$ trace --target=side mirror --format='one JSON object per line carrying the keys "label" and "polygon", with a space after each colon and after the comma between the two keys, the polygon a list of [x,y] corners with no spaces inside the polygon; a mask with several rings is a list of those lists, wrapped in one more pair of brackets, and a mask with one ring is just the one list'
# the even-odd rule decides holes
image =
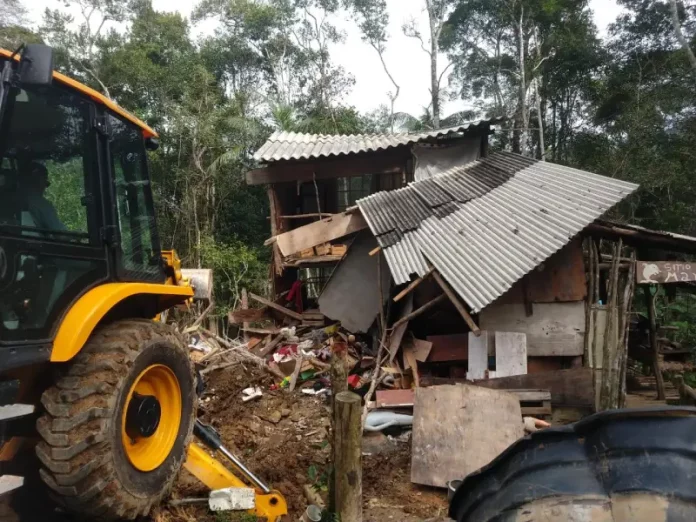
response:
{"label": "side mirror", "polygon": [[157,139],[152,137],[148,137],[147,139],[146,137],[145,144],[146,150],[150,151],[154,151],[158,150],[160,145],[158,140]]}
{"label": "side mirror", "polygon": [[27,44],[22,51],[18,72],[20,84],[25,85],[43,86],[50,85],[53,77],[54,61],[53,48],[42,44]]}

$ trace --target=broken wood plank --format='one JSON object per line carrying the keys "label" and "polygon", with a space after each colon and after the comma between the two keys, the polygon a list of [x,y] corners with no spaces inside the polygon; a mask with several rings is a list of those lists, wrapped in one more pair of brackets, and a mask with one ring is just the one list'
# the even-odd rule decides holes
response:
{"label": "broken wood plank", "polygon": [[520,404],[518,398],[507,392],[466,385],[422,387],[415,390],[412,443],[411,482],[443,488],[449,480],[459,479],[486,465],[519,438],[523,436]]}
{"label": "broken wood plank", "polygon": [[262,304],[298,321],[302,322],[302,315],[294,311],[288,309],[276,303],[262,297],[256,295],[250,292],[249,295],[250,298]]}
{"label": "broken wood plank", "polygon": [[431,267],[424,275],[411,282],[408,286],[396,295],[393,299],[394,302],[397,302],[403,298],[403,297],[411,292],[418,286],[433,273],[434,269]]}
{"label": "broken wood plank", "polygon": [[392,327],[394,329],[398,326],[420,315],[437,304],[447,299],[447,295],[443,293],[420,307],[406,316],[398,320]]}
{"label": "broken wood plank", "polygon": [[285,335],[279,334],[265,346],[260,350],[259,355],[260,358],[263,358],[272,353],[277,346],[283,339]]}
{"label": "broken wood plank", "polygon": [[404,365],[408,364],[408,366],[411,370],[413,377],[415,386],[418,387],[420,386],[420,381],[419,377],[417,361],[415,355],[412,345],[405,345],[403,348]]}
{"label": "broken wood plank", "polygon": [[480,330],[472,318],[459,298],[449,285],[437,271],[433,271],[432,275],[459,313],[462,318],[463,318],[475,336],[480,336]]}
{"label": "broken wood plank", "polygon": [[[393,325],[392,332],[389,338],[389,362],[393,361],[402,343],[404,335],[408,326],[408,321],[404,321],[403,323]],[[413,299],[410,298],[401,305],[400,317],[408,316],[413,311]]]}
{"label": "broken wood plank", "polygon": [[376,395],[375,406],[378,408],[390,408],[413,407],[414,403],[414,391],[411,389],[404,389],[400,390],[377,390]]}
{"label": "broken wood plank", "polygon": [[276,241],[282,255],[286,257],[306,249],[309,249],[367,228],[367,224],[361,213],[342,213],[325,219],[308,224],[278,235]]}

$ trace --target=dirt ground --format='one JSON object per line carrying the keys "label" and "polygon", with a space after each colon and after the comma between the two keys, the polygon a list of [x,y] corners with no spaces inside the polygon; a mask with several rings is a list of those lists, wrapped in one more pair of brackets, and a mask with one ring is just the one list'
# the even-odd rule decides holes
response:
{"label": "dirt ground", "polygon": [[[327,398],[304,395],[299,389],[292,393],[285,390],[268,390],[273,381],[259,368],[238,366],[212,372],[207,377],[207,388],[201,403],[200,418],[217,429],[227,447],[245,462],[247,466],[285,496],[289,507],[289,521],[298,520],[308,504],[302,487],[308,484],[325,496],[330,453],[329,437],[330,411]],[[446,516],[447,506],[445,489],[418,488],[410,482],[410,443],[391,441],[385,437],[369,451],[364,448],[363,467],[363,495],[365,503],[364,521],[392,520],[407,522],[441,519]],[[203,505],[171,506],[166,504],[154,513],[151,522],[221,522]],[[175,488],[172,499],[207,497],[206,488],[184,470]],[[262,387],[263,397],[246,403],[241,401],[242,390],[252,385]]]}

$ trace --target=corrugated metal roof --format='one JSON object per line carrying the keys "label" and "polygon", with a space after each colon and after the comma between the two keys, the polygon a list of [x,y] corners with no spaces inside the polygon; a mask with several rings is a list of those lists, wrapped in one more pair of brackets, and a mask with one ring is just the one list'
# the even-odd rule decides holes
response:
{"label": "corrugated metal roof", "polygon": [[407,283],[412,275],[425,275],[428,259],[474,312],[478,312],[504,293],[517,281],[565,245],[579,232],[636,189],[637,185],[571,168],[500,151],[488,157],[394,191],[377,193],[356,202],[382,247],[396,284]]}
{"label": "corrugated metal roof", "polygon": [[307,159],[383,150],[445,136],[457,134],[474,128],[487,126],[499,121],[496,119],[469,122],[453,127],[418,133],[336,135],[311,134],[277,131],[273,133],[259,150],[253,156],[255,160],[267,162]]}

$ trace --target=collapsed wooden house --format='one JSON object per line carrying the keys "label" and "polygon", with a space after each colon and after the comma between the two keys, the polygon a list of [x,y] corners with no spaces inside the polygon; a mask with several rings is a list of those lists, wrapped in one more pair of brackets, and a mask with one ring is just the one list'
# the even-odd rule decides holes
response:
{"label": "collapsed wooden house", "polygon": [[[676,238],[600,220],[602,216],[639,187],[634,184],[505,152],[488,153],[488,139],[496,121],[488,120],[422,134],[335,136],[274,133],[254,157],[266,165],[247,174],[248,184],[268,184],[273,255],[273,294],[282,296],[299,280],[305,283],[305,298],[325,316],[358,333],[374,333],[386,305],[389,328],[389,359],[436,383],[468,378],[492,387],[550,389],[553,403],[595,410],[623,405],[628,325],[635,282],[635,254],[630,248],[694,247],[683,237]],[[427,343],[424,355],[416,356],[419,340]]]}

